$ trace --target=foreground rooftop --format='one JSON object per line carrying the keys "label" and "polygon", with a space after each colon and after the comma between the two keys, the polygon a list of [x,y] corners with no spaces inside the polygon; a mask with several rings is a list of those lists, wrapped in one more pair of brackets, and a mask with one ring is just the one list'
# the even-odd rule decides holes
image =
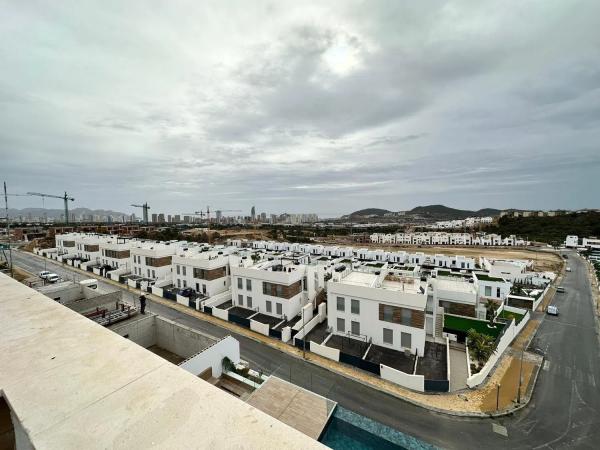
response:
{"label": "foreground rooftop", "polygon": [[109,448],[322,448],[321,444],[251,406],[240,401],[173,364],[4,275],[0,273],[0,392],[14,413],[14,425],[18,440],[29,441],[36,448],[58,449]]}

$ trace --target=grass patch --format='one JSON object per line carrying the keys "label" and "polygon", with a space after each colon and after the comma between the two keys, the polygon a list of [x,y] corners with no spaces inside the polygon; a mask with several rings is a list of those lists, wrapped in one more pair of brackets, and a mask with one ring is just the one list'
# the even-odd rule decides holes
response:
{"label": "grass patch", "polygon": [[489,335],[495,338],[498,336],[503,328],[503,324],[497,324],[495,328],[488,328],[488,322],[479,320],[445,314],[444,317],[444,328],[451,330],[461,331],[467,334],[470,329],[473,329],[480,333]]}
{"label": "grass patch", "polygon": [[497,316],[500,318],[506,319],[510,321],[510,320],[515,319],[516,324],[520,323],[524,316],[525,315],[521,314],[504,310]]}
{"label": "grass patch", "polygon": [[488,275],[484,274],[476,273],[477,279],[484,281],[500,282],[504,282],[504,279],[496,277],[492,277]]}

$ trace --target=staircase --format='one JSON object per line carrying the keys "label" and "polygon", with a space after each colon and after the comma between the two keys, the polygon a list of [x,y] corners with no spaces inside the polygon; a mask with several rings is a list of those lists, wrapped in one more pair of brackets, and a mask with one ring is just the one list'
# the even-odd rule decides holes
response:
{"label": "staircase", "polygon": [[434,330],[434,336],[437,337],[442,338],[444,319],[444,308],[442,307],[438,307],[438,310],[436,316]]}

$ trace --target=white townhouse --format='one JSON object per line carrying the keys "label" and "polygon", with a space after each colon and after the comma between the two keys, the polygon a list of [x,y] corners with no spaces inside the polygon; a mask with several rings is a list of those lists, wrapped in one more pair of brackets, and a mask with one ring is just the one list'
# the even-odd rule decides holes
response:
{"label": "white townhouse", "polygon": [[100,251],[100,244],[104,239],[101,235],[77,233],[74,238],[75,246],[75,252],[79,258],[94,263],[100,263],[101,256]]}
{"label": "white townhouse", "polygon": [[75,250],[76,246],[75,242],[75,238],[79,236],[80,233],[66,233],[64,234],[57,234],[55,237],[55,243],[57,250],[57,255],[66,257],[71,256],[78,256]]}
{"label": "white townhouse", "polygon": [[498,303],[503,303],[510,293],[512,286],[512,280],[486,273],[476,272],[472,275],[474,275],[479,297],[481,303],[485,304],[487,299],[491,299]]}
{"label": "white townhouse", "polygon": [[533,260],[502,259],[494,259],[482,257],[481,256],[480,261],[481,266],[488,272],[489,276],[513,281],[522,278],[527,271],[527,269],[533,267]]}
{"label": "white townhouse", "polygon": [[187,244],[180,242],[157,242],[145,241],[143,242],[137,242],[132,245],[130,249],[130,265],[133,274],[148,279],[157,281],[168,280],[172,280],[172,258],[180,246]]}
{"label": "white townhouse", "polygon": [[427,284],[421,282],[419,278],[407,276],[399,272],[386,268],[378,273],[359,270],[347,270],[341,273],[335,273],[332,280],[328,282],[327,297],[328,325],[334,333],[352,338],[366,339],[374,344],[400,351],[408,350],[414,354],[423,355],[425,343],[425,311],[427,295]]}
{"label": "white townhouse", "polygon": [[115,269],[120,269],[122,268],[127,269],[131,268],[130,261],[130,250],[133,244],[139,241],[113,236],[108,236],[105,241],[100,243],[100,249],[101,265],[109,266]]}
{"label": "white townhouse", "polygon": [[325,266],[313,263],[309,264],[309,259],[306,255],[302,256],[286,255],[271,255],[267,254],[261,255],[259,262],[250,258],[232,257],[230,262],[232,300],[234,305],[257,311],[264,314],[288,320],[298,315],[302,307],[310,302],[314,302],[317,294],[324,286],[324,280]]}
{"label": "white townhouse", "polygon": [[172,261],[173,270],[172,273],[174,286],[181,289],[190,288],[194,289],[197,293],[209,297],[226,291],[231,287],[230,274],[229,255],[238,249],[234,247],[224,247],[197,246],[189,247],[179,248],[173,256]]}

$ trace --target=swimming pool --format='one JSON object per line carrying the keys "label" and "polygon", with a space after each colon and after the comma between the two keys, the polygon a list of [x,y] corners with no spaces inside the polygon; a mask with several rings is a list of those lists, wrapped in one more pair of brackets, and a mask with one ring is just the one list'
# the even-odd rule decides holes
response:
{"label": "swimming pool", "polygon": [[398,450],[402,449],[411,450],[435,449],[437,448],[411,436],[407,435],[378,422],[343,408],[338,405],[320,441],[334,450],[365,450],[369,449],[386,450]]}

